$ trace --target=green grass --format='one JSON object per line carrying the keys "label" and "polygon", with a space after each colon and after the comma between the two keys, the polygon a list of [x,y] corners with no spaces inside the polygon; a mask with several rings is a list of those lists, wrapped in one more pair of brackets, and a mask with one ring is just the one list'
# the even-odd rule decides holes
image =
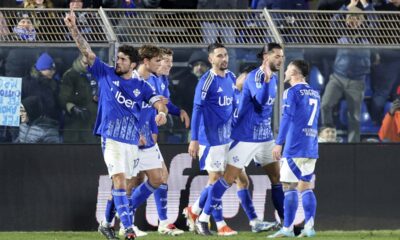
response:
{"label": "green grass", "polygon": [[[96,240],[106,239],[96,232],[0,232],[0,239],[3,240]],[[400,230],[383,230],[381,231],[321,231],[317,232],[317,237],[313,238],[314,239],[332,240],[341,239],[345,240],[360,239],[366,240],[373,239],[393,239],[400,240]],[[151,233],[147,236],[138,239],[145,240],[154,240],[158,239],[162,240],[167,239],[197,240],[214,239],[222,240],[220,238],[232,240],[245,240],[266,239],[267,233],[261,233],[257,234],[249,232],[240,232],[239,235],[230,237],[204,237],[192,234],[193,233],[185,233],[184,235],[176,237],[168,236],[161,236],[156,233]]]}

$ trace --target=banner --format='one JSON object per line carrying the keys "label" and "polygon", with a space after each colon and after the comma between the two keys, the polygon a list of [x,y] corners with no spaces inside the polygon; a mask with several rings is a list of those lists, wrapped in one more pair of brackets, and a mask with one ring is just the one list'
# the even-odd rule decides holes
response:
{"label": "banner", "polygon": [[0,125],[5,126],[19,126],[20,120],[20,112],[21,94],[22,78],[4,77],[0,76]]}

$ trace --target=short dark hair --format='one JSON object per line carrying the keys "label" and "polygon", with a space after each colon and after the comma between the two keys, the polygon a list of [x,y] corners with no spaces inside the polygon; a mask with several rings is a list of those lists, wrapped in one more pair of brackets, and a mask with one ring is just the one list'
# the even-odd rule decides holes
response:
{"label": "short dark hair", "polygon": [[173,50],[169,48],[162,47],[160,48],[161,50],[161,54],[164,55],[172,56],[173,54]]}
{"label": "short dark hair", "polygon": [[211,44],[210,44],[207,49],[208,49],[208,53],[211,54],[209,53],[213,53],[214,50],[218,48],[226,48],[223,44],[216,42]]}
{"label": "short dark hair", "polygon": [[128,56],[132,63],[134,63],[138,64],[139,62],[139,57],[138,50],[132,46],[128,45],[120,45],[122,46],[118,47],[118,52],[120,52]]}
{"label": "short dark hair", "polygon": [[162,54],[162,52],[160,48],[154,45],[150,44],[145,44],[141,46],[138,51],[139,51],[139,55],[140,61],[142,61],[147,58],[149,60],[155,57],[160,57]]}
{"label": "short dark hair", "polygon": [[281,45],[277,43],[273,42],[271,42],[264,46],[261,50],[257,55],[258,58],[262,59],[264,54],[267,53],[269,53],[273,51],[273,49],[283,49]]}
{"label": "short dark hair", "polygon": [[309,65],[306,61],[302,60],[293,60],[290,64],[294,65],[297,69],[298,68],[303,76],[303,77],[307,77],[309,73],[310,69]]}

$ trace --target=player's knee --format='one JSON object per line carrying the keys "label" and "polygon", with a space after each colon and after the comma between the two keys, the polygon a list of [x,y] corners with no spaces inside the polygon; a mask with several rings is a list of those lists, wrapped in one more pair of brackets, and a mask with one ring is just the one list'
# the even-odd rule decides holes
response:
{"label": "player's knee", "polygon": [[126,187],[126,182],[125,175],[122,173],[118,173],[120,174],[116,174],[112,176],[113,185],[115,189],[125,189]]}
{"label": "player's knee", "polygon": [[152,187],[157,188],[158,188],[163,182],[162,176],[151,176],[153,177],[149,178],[149,181]]}

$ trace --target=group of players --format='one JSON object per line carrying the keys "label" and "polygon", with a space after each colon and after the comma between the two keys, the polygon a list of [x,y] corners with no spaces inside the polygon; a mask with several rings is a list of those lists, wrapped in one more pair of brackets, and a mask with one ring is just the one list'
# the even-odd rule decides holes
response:
{"label": "group of players", "polygon": [[[299,237],[311,237],[315,235],[314,224],[316,201],[310,182],[318,155],[317,131],[320,97],[304,80],[309,71],[307,63],[301,60],[291,61],[285,73],[285,81],[292,85],[284,93],[283,113],[278,136],[275,141],[271,127],[271,119],[278,81],[276,73],[281,67],[284,57],[283,50],[279,44],[270,43],[263,48],[259,56],[262,60],[261,66],[236,78],[227,68],[229,59],[227,50],[222,44],[214,43],[208,47],[209,58],[212,68],[203,75],[196,87],[191,124],[192,139],[189,145],[189,154],[194,158],[199,156],[201,169],[208,172],[209,180],[195,204],[184,209],[184,213],[188,220],[190,229],[202,235],[213,235],[208,226],[211,213],[218,227],[218,235],[229,236],[238,233],[227,226],[223,219],[221,199],[225,191],[236,181],[238,188],[238,197],[247,216],[253,232],[267,231],[280,226],[278,222],[264,222],[257,217],[248,188],[249,181],[244,169],[253,160],[263,168],[272,182],[272,200],[281,220],[282,226],[279,231],[268,237],[294,237],[293,224],[298,202],[298,190],[301,193],[305,215],[305,226]],[[120,220],[122,232],[126,239],[134,239],[138,236],[146,234],[133,226],[135,210],[154,192],[160,223],[158,229],[161,234],[179,235],[184,232],[167,221],[167,187],[168,172],[157,144],[157,127],[166,123],[168,112],[179,116],[188,128],[190,119],[186,112],[173,105],[169,100],[168,81],[167,76],[172,66],[172,51],[151,45],[144,45],[138,50],[126,45],[119,47],[115,67],[111,67],[98,59],[78,30],[74,13],[71,11],[64,20],[82,54],[87,60],[89,64],[88,70],[95,76],[99,84],[99,101],[98,114],[95,126],[95,133],[101,136],[104,159],[113,184],[112,196],[107,203],[105,218],[99,226],[99,231],[108,239],[117,239],[111,223],[117,213]],[[282,146],[285,142],[285,146],[282,159]],[[144,182],[143,172],[148,177]]]}

